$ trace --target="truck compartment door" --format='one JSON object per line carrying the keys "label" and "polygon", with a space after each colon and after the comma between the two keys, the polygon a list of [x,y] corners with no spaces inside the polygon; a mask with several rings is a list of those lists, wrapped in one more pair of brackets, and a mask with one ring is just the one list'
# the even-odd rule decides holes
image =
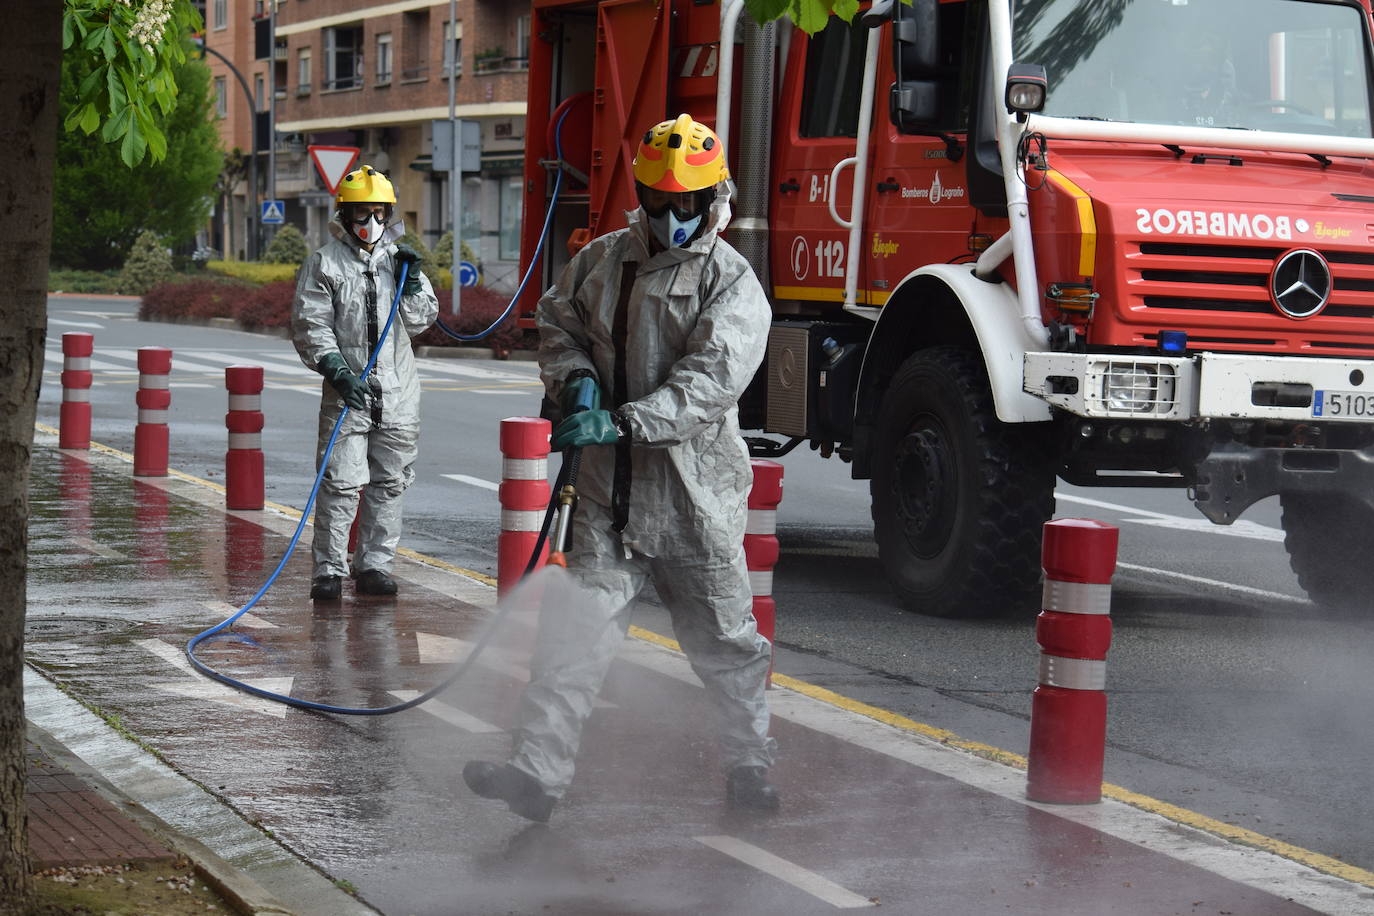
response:
{"label": "truck compartment door", "polygon": [[633,158],[643,131],[667,117],[668,27],[671,3],[658,4],[644,0],[612,0],[600,4],[598,12],[595,94],[593,115],[589,220],[586,232],[576,233],[570,243],[579,247],[590,239],[623,225],[623,212],[637,207],[632,169]]}

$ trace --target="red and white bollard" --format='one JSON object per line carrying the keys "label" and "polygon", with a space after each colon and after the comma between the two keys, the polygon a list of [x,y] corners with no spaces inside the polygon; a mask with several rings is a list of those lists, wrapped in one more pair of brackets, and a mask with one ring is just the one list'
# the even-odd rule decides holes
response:
{"label": "red and white bollard", "polygon": [[228,432],[228,450],[226,454],[226,507],[237,510],[257,510],[263,508],[265,499],[264,460],[261,444],[264,420],[261,408],[264,373],[262,366],[228,366],[225,370],[225,381],[228,394],[228,410],[225,421]]}
{"label": "red and white bollard", "polygon": [[62,335],[62,346],[64,358],[61,380],[63,391],[59,422],[59,448],[88,449],[90,445],[91,409],[89,398],[92,379],[90,364],[93,351],[93,335],[85,332],[67,332]]}
{"label": "red and white bollard", "polygon": [[[744,548],[753,600],[752,608],[758,632],[772,643],[775,634],[776,608],[772,595],[773,569],[779,557],[779,545],[776,536],[776,510],[781,501],[783,488],[783,466],[777,462],[760,459],[751,459],[753,483],[748,499],[748,512],[744,542]],[[770,660],[767,685],[771,686],[772,664]]]}
{"label": "red and white bollard", "polygon": [[134,476],[167,476],[168,468],[169,433],[167,423],[167,416],[171,401],[170,386],[170,374],[172,362],[172,349],[157,347],[142,347],[137,350],[137,361],[140,374],[137,394],[138,420],[135,431],[134,456]]}
{"label": "red and white bollard", "polygon": [[[501,507],[501,530],[498,541],[498,595],[503,595],[516,585],[525,572],[550,500],[548,477],[548,456],[550,448],[551,424],[545,419],[533,416],[502,419],[500,429],[500,448],[503,456],[502,475],[498,493]],[[542,566],[547,558],[549,546],[546,540],[535,568]]]}
{"label": "red and white bollard", "polygon": [[1055,519],[1043,525],[1042,566],[1044,571],[1043,610],[1037,620],[1036,638],[1041,648],[1039,682],[1033,696],[1028,767],[1027,798],[1039,802],[1081,804],[1100,802],[1106,727],[1106,654],[1111,643],[1110,586],[1116,563],[1119,528],[1091,519]]}

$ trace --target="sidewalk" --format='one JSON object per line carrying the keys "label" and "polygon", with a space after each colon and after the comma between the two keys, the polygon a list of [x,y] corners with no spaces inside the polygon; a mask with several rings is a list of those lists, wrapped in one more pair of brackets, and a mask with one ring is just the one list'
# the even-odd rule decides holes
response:
{"label": "sidewalk", "polygon": [[[128,870],[133,866],[148,866],[171,895],[194,887],[196,879],[218,895],[219,904],[246,916],[289,912],[246,875],[230,866],[194,839],[178,835],[135,802],[127,798],[42,729],[30,724],[26,747],[26,786],[30,865],[39,882],[55,880],[73,887],[88,886],[94,881],[112,876],[119,885],[137,882],[148,870]],[[198,909],[201,904],[188,900],[176,902]]]}
{"label": "sidewalk", "polygon": [[[125,458],[108,450],[58,451],[50,434],[36,440],[30,538],[30,643],[25,696],[30,720],[166,826],[165,844],[196,859],[195,843],[299,916],[379,912],[397,915],[697,913],[797,916],[880,906],[899,913],[1159,916],[1163,914],[1374,914],[1371,875],[1310,867],[1112,800],[1089,806],[1047,806],[1025,800],[1025,772],[957,749],[900,719],[778,674],[783,687],[770,693],[774,733],[784,751],[774,772],[785,802],[775,818],[744,818],[724,808],[708,701],[672,641],[639,630],[624,645],[586,730],[576,782],[547,827],[533,827],[462,787],[462,760],[501,757],[524,677],[533,616],[519,615],[510,641],[498,641],[456,690],[397,716],[348,718],[299,712],[237,693],[189,672],[182,649],[188,635],[228,615],[254,592],[278,559],[295,522],[281,512],[226,512],[214,486],[184,476],[131,480]],[[411,557],[396,568],[403,592],[394,602],[352,595],[329,607],[308,602],[309,558],[297,555],[236,636],[210,644],[201,656],[221,670],[294,696],[362,706],[383,706],[435,684],[469,649],[495,604],[491,588],[438,561]],[[86,707],[99,709],[141,742],[128,741]]]}

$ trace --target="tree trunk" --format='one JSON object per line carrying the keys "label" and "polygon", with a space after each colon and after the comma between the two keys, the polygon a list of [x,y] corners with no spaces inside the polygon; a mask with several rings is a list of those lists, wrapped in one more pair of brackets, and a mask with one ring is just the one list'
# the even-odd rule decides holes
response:
{"label": "tree trunk", "polygon": [[0,915],[24,913],[31,891],[25,795],[25,721],[23,699],[23,640],[25,619],[29,469],[46,325],[46,288],[52,229],[51,212],[60,73],[62,4],[53,0],[6,0],[8,27],[0,33],[0,149],[5,155],[0,171],[0,303],[0,486],[0,660]]}

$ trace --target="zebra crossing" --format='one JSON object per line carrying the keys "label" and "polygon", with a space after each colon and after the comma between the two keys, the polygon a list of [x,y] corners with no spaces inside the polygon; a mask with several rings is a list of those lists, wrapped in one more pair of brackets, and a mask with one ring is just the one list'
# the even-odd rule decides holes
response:
{"label": "zebra crossing", "polygon": [[[241,350],[231,350],[193,347],[174,349],[171,380],[171,388],[210,387],[223,385],[223,368],[233,365],[259,365],[263,367],[265,388],[318,394],[321,382],[318,374],[302,365],[292,348],[283,341],[275,346]],[[464,391],[486,395],[527,395],[531,389],[542,387],[534,363],[515,363],[499,369],[473,360],[438,358],[416,358],[421,386],[426,390]],[[138,377],[137,350],[125,348],[102,348],[98,346],[90,362],[94,387],[111,384],[127,386],[136,382]],[[56,382],[62,370],[63,358],[60,340],[49,339],[46,349],[44,373]]]}

